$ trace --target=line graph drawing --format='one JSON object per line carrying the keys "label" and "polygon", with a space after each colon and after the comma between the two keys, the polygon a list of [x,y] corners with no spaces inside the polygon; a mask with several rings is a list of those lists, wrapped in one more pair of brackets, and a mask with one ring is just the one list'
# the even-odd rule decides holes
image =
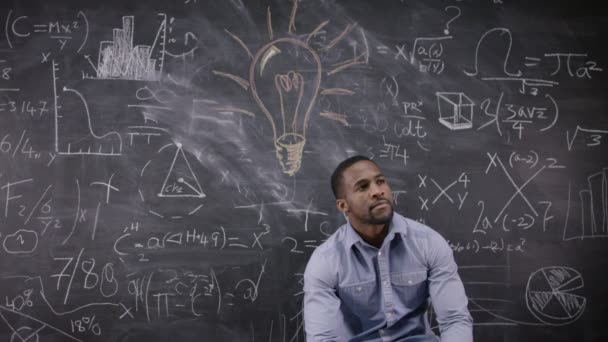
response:
{"label": "line graph drawing", "polygon": [[[494,328],[500,326],[537,325],[541,327],[542,323],[529,322],[525,322],[514,320],[508,317],[511,307],[515,305],[517,301],[508,297],[508,291],[491,292],[483,291],[485,289],[505,286],[507,282],[498,282],[497,280],[504,279],[510,271],[511,266],[496,264],[484,264],[480,265],[465,265],[459,266],[459,270],[468,293],[469,311],[473,316],[474,326],[489,326]],[[429,305],[429,319],[432,323],[432,328],[437,331],[439,326],[432,305]],[[473,287],[475,290],[468,289]]]}
{"label": "line graph drawing", "polygon": [[[585,310],[587,301],[582,294],[584,287],[584,280],[582,275],[575,269],[563,266],[548,266],[539,269],[531,273],[527,281],[524,294],[526,307],[535,319],[516,319],[509,313],[518,311],[518,305],[520,301],[513,298],[502,298],[494,296],[472,295],[468,298],[470,312],[474,313],[474,326],[563,326],[573,323],[581,317]],[[473,265],[458,267],[466,273],[467,271],[474,272],[476,280],[482,275],[485,281],[492,274],[491,270],[500,271],[505,269],[508,273],[509,266],[493,265]],[[480,286],[484,287],[502,285],[509,285],[504,283],[481,281],[465,281],[465,286]],[[433,330],[439,326],[434,321]],[[431,310],[431,321],[434,314]]]}
{"label": "line graph drawing", "polygon": [[571,184],[569,185],[568,196],[568,205],[566,219],[563,236],[564,241],[576,239],[583,239],[603,237],[604,238],[608,237],[608,168],[604,168],[600,171],[592,174],[587,177],[587,187],[578,192],[580,203],[581,222],[573,227],[570,223],[570,211],[573,200],[571,197]]}
{"label": "line graph drawing", "polygon": [[95,79],[112,79],[131,80],[152,81],[157,80],[163,71],[167,34],[167,14],[159,13],[161,21],[153,42],[151,45],[138,45],[134,46],[134,29],[135,21],[134,16],[122,16],[122,28],[113,28],[113,41],[101,41],[96,66],[91,60],[89,55],[85,56],[95,71],[97,77],[84,77]]}
{"label": "line graph drawing", "polygon": [[[57,82],[59,78],[57,77],[58,65],[53,59],[52,64],[52,69],[54,104],[55,142],[55,153],[62,155],[87,155],[110,156],[118,156],[122,155],[122,138],[118,132],[112,131],[100,135],[95,132],[87,102],[83,95],[75,89],[68,88],[64,86],[62,89],[62,96],[68,96],[66,94],[72,94],[78,98],[83,106],[82,111],[67,111],[64,106],[59,105],[60,99],[57,89]],[[85,128],[85,132],[79,132],[74,127],[81,129],[83,125]],[[79,124],[74,124],[74,121],[79,121]],[[81,124],[83,119],[84,125]]]}
{"label": "line graph drawing", "polygon": [[176,143],[177,149],[166,177],[161,187],[158,197],[187,197],[202,198],[206,197],[198,180],[183,150],[182,144]]}

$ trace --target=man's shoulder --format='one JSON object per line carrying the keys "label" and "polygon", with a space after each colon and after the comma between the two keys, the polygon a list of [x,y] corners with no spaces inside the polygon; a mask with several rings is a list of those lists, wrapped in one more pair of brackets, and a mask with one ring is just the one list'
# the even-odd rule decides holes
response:
{"label": "man's shoulder", "polygon": [[445,241],[441,234],[434,229],[422,223],[406,217],[399,215],[396,217],[401,220],[407,228],[407,232],[404,237],[408,239],[414,243],[418,249],[422,250],[430,248],[435,248],[439,244],[443,244]]}
{"label": "man's shoulder", "polygon": [[334,255],[340,252],[344,249],[348,226],[347,224],[340,225],[340,227],[315,249],[314,253],[324,256]]}
{"label": "man's shoulder", "polygon": [[428,226],[420,222],[406,217],[396,213],[395,214],[396,219],[401,221],[403,226],[407,227],[407,234],[413,238],[422,239],[427,239],[439,234],[435,230]]}
{"label": "man's shoulder", "polygon": [[305,271],[305,278],[312,275],[326,279],[333,279],[339,266],[342,262],[345,249],[345,241],[347,225],[344,225],[340,227],[320,245],[316,247],[309,259]]}
{"label": "man's shoulder", "polygon": [[403,218],[407,224],[407,234],[404,235],[404,239],[409,246],[415,250],[414,254],[419,258],[420,262],[428,267],[432,267],[437,261],[447,256],[451,255],[452,251],[446,239],[438,232],[425,224],[407,218]]}

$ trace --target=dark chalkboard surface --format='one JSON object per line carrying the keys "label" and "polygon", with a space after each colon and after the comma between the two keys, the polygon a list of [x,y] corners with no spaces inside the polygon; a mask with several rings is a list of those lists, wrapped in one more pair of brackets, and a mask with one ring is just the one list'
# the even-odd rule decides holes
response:
{"label": "dark chalkboard surface", "polygon": [[400,0],[204,1],[31,1],[3,1],[0,7],[0,323],[0,341],[303,341],[302,274],[310,253],[345,220],[335,209],[328,178],[339,160],[360,153],[375,160],[389,176],[398,212],[429,225],[450,240],[470,302],[476,341],[608,341],[605,275],[608,265],[608,146],[606,14],[585,1],[428,1]]}

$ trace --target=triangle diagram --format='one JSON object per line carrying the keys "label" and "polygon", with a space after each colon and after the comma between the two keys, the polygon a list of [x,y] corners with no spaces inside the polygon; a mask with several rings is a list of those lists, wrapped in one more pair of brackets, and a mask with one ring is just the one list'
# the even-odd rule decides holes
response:
{"label": "triangle diagram", "polygon": [[202,198],[206,197],[195,174],[192,169],[184,152],[181,144],[177,144],[177,150],[162,186],[158,196],[159,197],[188,198]]}

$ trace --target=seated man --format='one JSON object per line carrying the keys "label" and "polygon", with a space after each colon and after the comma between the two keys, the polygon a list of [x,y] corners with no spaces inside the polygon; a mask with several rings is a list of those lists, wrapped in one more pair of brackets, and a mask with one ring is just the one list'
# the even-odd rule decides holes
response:
{"label": "seated man", "polygon": [[[331,180],[337,208],[346,215],[348,222],[337,230],[331,237],[315,250],[308,263],[304,275],[304,321],[307,341],[353,341],[472,342],[472,319],[467,308],[468,301],[449,245],[437,232],[424,225],[393,212],[392,192],[382,172],[374,162],[364,156],[354,156],[340,163],[332,175]],[[426,312],[430,296],[442,336],[440,340],[431,330]]]}

